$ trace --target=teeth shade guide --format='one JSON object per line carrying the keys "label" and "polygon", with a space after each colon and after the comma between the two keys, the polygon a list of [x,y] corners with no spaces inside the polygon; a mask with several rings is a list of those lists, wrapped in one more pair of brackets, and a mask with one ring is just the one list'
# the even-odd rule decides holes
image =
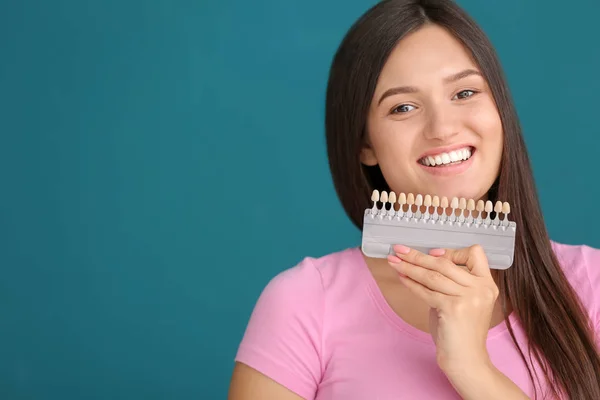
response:
{"label": "teeth shade guide", "polygon": [[367,257],[384,258],[393,253],[393,244],[402,244],[422,252],[427,252],[435,248],[462,248],[477,244],[482,246],[491,269],[507,269],[513,264],[516,229],[516,223],[508,219],[511,209],[508,202],[472,199],[424,194],[387,192],[374,190],[371,196],[372,206],[364,211],[361,249]]}
{"label": "teeth shade guide", "polygon": [[[510,225],[508,218],[510,211],[510,204],[499,200],[495,202],[487,201],[453,197],[449,200],[447,197],[427,194],[401,193],[373,190],[371,197],[373,204],[368,212],[372,218],[408,221],[412,220],[430,223],[488,226],[504,228]],[[495,215],[492,219],[492,211]]]}

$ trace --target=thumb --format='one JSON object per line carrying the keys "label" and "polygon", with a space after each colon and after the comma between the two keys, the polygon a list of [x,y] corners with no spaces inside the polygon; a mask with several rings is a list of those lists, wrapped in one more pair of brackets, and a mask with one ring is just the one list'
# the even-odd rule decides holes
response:
{"label": "thumb", "polygon": [[435,249],[430,252],[431,255],[436,255],[447,259],[459,266],[464,266],[474,275],[484,277],[492,276],[491,275],[487,258],[483,249],[480,245],[473,245],[467,248],[451,249]]}

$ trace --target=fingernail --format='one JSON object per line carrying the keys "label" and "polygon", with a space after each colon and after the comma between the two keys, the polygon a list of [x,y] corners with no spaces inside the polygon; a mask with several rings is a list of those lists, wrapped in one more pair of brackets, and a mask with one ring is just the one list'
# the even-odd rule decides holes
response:
{"label": "fingernail", "polygon": [[388,255],[388,261],[395,264],[398,264],[402,262],[402,260],[396,256],[392,255]]}
{"label": "fingernail", "polygon": [[410,252],[410,248],[407,247],[403,245],[395,245],[394,247],[394,251],[397,253],[403,254],[407,254]]}
{"label": "fingernail", "polygon": [[445,249],[433,249],[430,251],[430,255],[435,256],[441,256],[445,254]]}

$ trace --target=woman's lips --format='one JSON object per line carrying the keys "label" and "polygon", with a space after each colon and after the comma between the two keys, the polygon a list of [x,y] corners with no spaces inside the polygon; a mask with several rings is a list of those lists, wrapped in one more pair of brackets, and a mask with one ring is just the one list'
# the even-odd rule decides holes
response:
{"label": "woman's lips", "polygon": [[468,160],[463,161],[459,163],[453,164],[449,164],[438,166],[433,167],[425,165],[418,161],[417,160],[418,165],[431,175],[438,176],[451,176],[460,174],[464,172],[470,168],[476,155],[476,151],[474,147],[471,151],[471,155]]}

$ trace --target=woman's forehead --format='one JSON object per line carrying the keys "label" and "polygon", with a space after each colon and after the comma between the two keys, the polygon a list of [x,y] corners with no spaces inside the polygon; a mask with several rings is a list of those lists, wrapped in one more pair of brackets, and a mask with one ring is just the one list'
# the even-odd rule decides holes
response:
{"label": "woman's forehead", "polygon": [[380,75],[382,79],[418,79],[422,77],[426,79],[442,79],[467,68],[478,69],[469,52],[462,43],[446,30],[436,25],[426,25],[402,39],[391,53]]}

